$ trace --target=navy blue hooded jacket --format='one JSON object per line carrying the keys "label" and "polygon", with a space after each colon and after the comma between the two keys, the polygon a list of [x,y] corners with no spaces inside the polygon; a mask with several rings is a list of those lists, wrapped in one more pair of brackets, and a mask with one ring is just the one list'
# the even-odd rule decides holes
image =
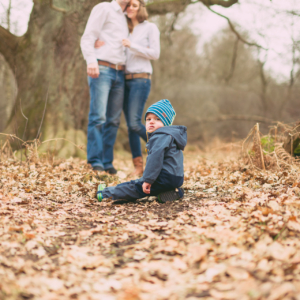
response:
{"label": "navy blue hooded jacket", "polygon": [[183,183],[184,174],[183,165],[183,155],[182,151],[185,147],[187,142],[186,126],[167,126],[158,129],[153,132],[148,134],[148,142],[146,145],[148,155],[145,169],[142,178],[138,181],[141,183],[137,185],[137,190],[143,197],[150,196],[142,192],[142,183],[145,182],[152,184],[150,195],[157,195],[158,193],[180,187]]}

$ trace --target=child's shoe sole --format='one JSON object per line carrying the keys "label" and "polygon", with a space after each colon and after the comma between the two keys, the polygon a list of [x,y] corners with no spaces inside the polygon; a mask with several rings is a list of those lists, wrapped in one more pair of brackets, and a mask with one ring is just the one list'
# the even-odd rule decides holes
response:
{"label": "child's shoe sole", "polygon": [[105,187],[106,189],[106,184],[99,184],[98,186],[97,195],[97,199],[100,203],[103,199],[102,191],[104,190]]}
{"label": "child's shoe sole", "polygon": [[169,201],[173,201],[178,200],[182,198],[183,198],[184,192],[182,188],[178,188],[178,189],[165,192],[158,195],[158,202],[163,203],[165,203]]}

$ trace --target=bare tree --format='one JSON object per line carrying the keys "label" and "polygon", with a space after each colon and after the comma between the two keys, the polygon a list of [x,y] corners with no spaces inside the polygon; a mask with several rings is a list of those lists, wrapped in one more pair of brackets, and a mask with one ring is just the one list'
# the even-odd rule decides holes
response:
{"label": "bare tree", "polygon": [[[26,33],[20,37],[15,36],[7,29],[0,26],[0,51],[13,71],[18,85],[18,94],[15,109],[9,120],[7,131],[11,131],[17,118],[19,136],[23,135],[24,128],[27,123],[26,139],[35,138],[43,117],[44,105],[49,85],[49,93],[43,128],[43,134],[42,138],[53,137],[59,132],[65,132],[66,136],[71,130],[73,138],[86,127],[89,99],[84,61],[81,54],[79,43],[88,17],[93,6],[100,2],[95,0],[72,1],[34,0],[34,4]],[[148,3],[148,11],[152,14],[164,14],[170,12],[177,13],[184,10],[191,0],[154,1]],[[229,7],[236,4],[239,0],[200,0],[207,6],[218,5],[225,7]],[[19,106],[21,98],[24,115],[28,117],[28,122],[23,118]]]}

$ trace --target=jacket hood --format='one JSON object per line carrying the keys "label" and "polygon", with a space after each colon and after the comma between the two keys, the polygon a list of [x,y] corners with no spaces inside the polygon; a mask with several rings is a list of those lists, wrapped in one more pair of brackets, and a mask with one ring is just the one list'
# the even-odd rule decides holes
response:
{"label": "jacket hood", "polygon": [[184,150],[185,147],[187,143],[187,128],[184,126],[178,126],[172,125],[174,126],[168,126],[162,127],[158,129],[152,133],[149,134],[149,139],[152,135],[157,134],[167,134],[172,135],[173,139],[174,137],[175,142],[180,150]]}

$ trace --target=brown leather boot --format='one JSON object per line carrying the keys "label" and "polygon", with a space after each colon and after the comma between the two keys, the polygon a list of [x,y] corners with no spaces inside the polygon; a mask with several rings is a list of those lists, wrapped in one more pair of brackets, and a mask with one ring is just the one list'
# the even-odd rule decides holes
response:
{"label": "brown leather boot", "polygon": [[137,157],[133,159],[133,163],[135,170],[131,175],[130,173],[130,176],[135,177],[141,177],[143,174],[143,160],[141,156],[139,157]]}

